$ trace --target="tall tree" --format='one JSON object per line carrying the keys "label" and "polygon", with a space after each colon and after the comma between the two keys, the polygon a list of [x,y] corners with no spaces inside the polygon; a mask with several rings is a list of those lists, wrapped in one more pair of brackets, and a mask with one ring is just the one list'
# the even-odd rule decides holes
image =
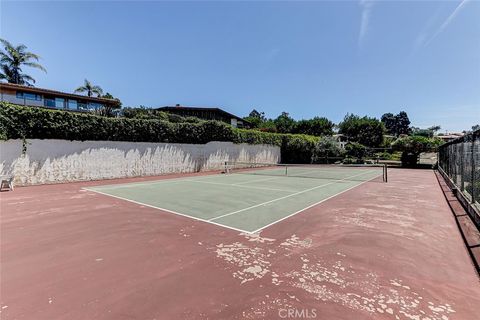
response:
{"label": "tall tree", "polygon": [[428,131],[429,129],[432,133],[432,136],[441,129],[441,126],[437,125],[435,125],[428,128]]}
{"label": "tall tree", "polygon": [[262,121],[266,121],[265,113],[264,112],[260,112],[255,109],[253,109],[250,113],[248,117],[255,118],[257,118],[261,120]]}
{"label": "tall tree", "polygon": [[261,127],[262,123],[263,123],[267,120],[264,112],[260,112],[255,109],[253,109],[248,116],[244,118],[247,121],[251,124],[253,128],[257,128]]}
{"label": "tall tree", "polygon": [[362,117],[355,115],[351,114],[347,114],[342,122],[338,124],[339,129],[339,133],[343,134],[347,137],[349,141],[353,142],[357,142],[364,145],[368,147],[378,147],[383,141],[383,137],[385,128],[382,122],[375,118],[371,118],[366,116]]}
{"label": "tall tree", "polygon": [[403,134],[409,134],[410,130],[410,123],[411,123],[408,116],[406,112],[402,111],[400,113],[395,116],[396,122],[396,134],[397,136]]}
{"label": "tall tree", "polygon": [[314,117],[313,119],[305,120],[301,120],[296,122],[292,130],[292,133],[296,133],[317,136],[328,136],[333,134],[334,123],[328,119],[324,117]]}
{"label": "tall tree", "polygon": [[46,69],[38,63],[40,57],[36,54],[27,51],[27,47],[22,44],[15,46],[6,40],[0,38],[0,42],[4,48],[0,53],[0,79],[6,80],[7,82],[17,84],[31,86],[35,83],[35,79],[27,74],[23,73],[22,67],[25,66],[35,68],[46,72]]}
{"label": "tall tree", "polygon": [[386,129],[386,130],[389,134],[396,135],[396,118],[394,114],[392,113],[386,113],[382,115],[381,120],[381,121],[384,125]]}
{"label": "tall tree", "polygon": [[86,79],[84,81],[84,85],[77,88],[74,92],[77,93],[81,93],[85,92],[88,94],[86,95],[90,97],[94,94],[96,94],[98,98],[99,97],[103,94],[103,91],[101,87],[97,85],[93,85],[91,82]]}
{"label": "tall tree", "polygon": [[286,112],[282,112],[280,116],[277,117],[274,121],[276,127],[278,132],[283,133],[291,133],[293,129],[295,124],[295,120],[288,115],[290,114]]}
{"label": "tall tree", "polygon": [[410,134],[410,121],[406,112],[402,111],[395,115],[392,113],[386,113],[382,115],[381,120],[385,127],[388,133],[393,135],[398,136],[402,134]]}

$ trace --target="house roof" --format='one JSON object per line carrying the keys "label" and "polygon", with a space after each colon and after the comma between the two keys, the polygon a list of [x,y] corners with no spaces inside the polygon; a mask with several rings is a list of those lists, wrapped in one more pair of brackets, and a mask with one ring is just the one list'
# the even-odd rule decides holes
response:
{"label": "house roof", "polygon": [[47,89],[35,87],[26,86],[17,84],[8,83],[4,83],[0,82],[0,88],[3,88],[19,90],[26,92],[41,94],[49,94],[63,97],[72,98],[89,101],[107,104],[114,104],[114,105],[118,104],[118,101],[114,99],[101,98],[97,97],[90,97],[78,94],[68,93]]}
{"label": "house roof", "polygon": [[455,136],[460,137],[458,136],[462,136],[466,135],[463,133],[459,133],[454,132],[450,133],[440,133],[436,136],[442,137],[440,136]]}
{"label": "house roof", "polygon": [[172,111],[181,110],[190,111],[188,110],[197,111],[205,111],[218,112],[235,119],[243,121],[245,123],[250,124],[250,123],[242,118],[217,107],[204,107],[188,106],[184,106],[179,105],[175,106],[166,106],[157,108],[157,110],[162,111]]}

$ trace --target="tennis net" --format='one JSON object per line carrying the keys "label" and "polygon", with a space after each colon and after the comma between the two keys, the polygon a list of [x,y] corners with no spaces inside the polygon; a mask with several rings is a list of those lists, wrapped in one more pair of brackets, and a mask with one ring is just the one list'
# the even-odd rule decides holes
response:
{"label": "tennis net", "polygon": [[271,176],[276,176],[310,178],[334,180],[368,181],[370,180],[375,181],[388,182],[388,177],[387,166],[384,164],[286,164],[264,163],[234,162],[225,162],[225,168],[224,172],[227,174],[247,174]]}

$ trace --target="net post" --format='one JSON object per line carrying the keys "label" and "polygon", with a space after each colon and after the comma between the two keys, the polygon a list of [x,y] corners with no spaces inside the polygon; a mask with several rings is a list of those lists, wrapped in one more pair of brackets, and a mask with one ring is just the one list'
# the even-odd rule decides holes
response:
{"label": "net post", "polygon": [[288,165],[285,165],[285,176],[288,176]]}
{"label": "net post", "polygon": [[388,172],[387,165],[386,162],[383,166],[384,175],[383,179],[386,184],[388,181]]}

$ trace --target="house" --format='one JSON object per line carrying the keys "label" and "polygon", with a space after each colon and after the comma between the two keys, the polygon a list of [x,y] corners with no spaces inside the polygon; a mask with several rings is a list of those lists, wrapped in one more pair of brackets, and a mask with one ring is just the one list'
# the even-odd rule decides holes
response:
{"label": "house", "polygon": [[91,97],[51,90],[8,83],[0,83],[0,101],[8,102],[19,105],[74,111],[84,112],[95,111],[107,106],[116,107],[120,103],[116,100],[95,97]]}
{"label": "house", "polygon": [[242,128],[246,128],[250,127],[250,123],[239,117],[223,110],[219,108],[201,107],[194,107],[182,106],[178,104],[175,106],[168,106],[157,108],[157,110],[174,114],[185,117],[195,117],[206,120],[216,120],[224,122],[229,124],[235,127]]}
{"label": "house", "polygon": [[335,134],[331,137],[337,142],[338,146],[342,149],[345,149],[346,145],[348,142],[348,140],[346,136],[342,134]]}
{"label": "house", "polygon": [[452,132],[454,133],[449,133],[441,134],[441,133],[436,136],[437,137],[441,139],[445,142],[449,142],[454,140],[456,139],[464,136],[464,133],[458,133]]}

